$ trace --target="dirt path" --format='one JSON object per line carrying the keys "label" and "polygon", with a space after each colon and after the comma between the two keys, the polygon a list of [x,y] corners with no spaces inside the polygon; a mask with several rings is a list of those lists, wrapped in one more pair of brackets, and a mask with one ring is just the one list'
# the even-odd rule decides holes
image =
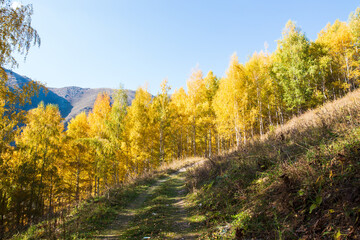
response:
{"label": "dirt path", "polygon": [[147,198],[154,193],[157,188],[163,183],[167,181],[169,177],[168,178],[159,180],[152,186],[146,191],[142,193],[130,204],[120,212],[116,218],[116,219],[108,228],[103,234],[95,236],[92,237],[95,239],[110,239],[108,240],[117,239],[127,239],[122,237],[124,237],[124,232],[130,221],[132,221],[134,217],[136,214],[136,210],[140,208],[144,203]]}
{"label": "dirt path", "polygon": [[196,230],[189,220],[189,212],[187,211],[186,200],[187,190],[185,186],[185,176],[186,168],[183,168],[163,179],[159,180],[146,191],[142,193],[129,205],[119,213],[115,221],[101,235],[93,236],[93,239],[180,239],[197,239],[197,235]]}

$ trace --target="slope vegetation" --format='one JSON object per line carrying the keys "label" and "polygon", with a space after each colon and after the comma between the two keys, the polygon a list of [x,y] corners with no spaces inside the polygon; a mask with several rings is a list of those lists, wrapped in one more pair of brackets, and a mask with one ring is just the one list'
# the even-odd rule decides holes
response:
{"label": "slope vegetation", "polygon": [[360,239],[360,98],[360,91],[356,91],[343,98],[306,113],[289,121],[261,138],[254,139],[247,145],[238,150],[210,160],[205,164],[189,173],[187,185],[191,191],[187,198],[197,207],[194,214],[205,215],[206,219],[203,227],[207,229],[207,233],[201,237],[207,239]]}

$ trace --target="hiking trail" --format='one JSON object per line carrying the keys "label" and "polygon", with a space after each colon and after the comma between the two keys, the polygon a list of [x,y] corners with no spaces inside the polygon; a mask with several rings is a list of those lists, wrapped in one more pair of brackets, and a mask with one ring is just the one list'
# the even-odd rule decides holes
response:
{"label": "hiking trail", "polygon": [[190,214],[187,208],[186,196],[188,192],[185,185],[186,169],[202,163],[200,162],[187,167],[183,168],[165,177],[160,179],[137,197],[134,201],[124,208],[120,210],[115,220],[101,233],[93,237],[93,239],[107,239],[111,240],[118,239],[191,239],[196,239],[199,235],[196,230],[197,224],[192,222]]}

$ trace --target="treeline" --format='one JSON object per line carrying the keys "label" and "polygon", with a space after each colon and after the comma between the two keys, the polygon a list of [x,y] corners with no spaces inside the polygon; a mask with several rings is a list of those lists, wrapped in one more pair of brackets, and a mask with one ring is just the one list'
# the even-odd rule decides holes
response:
{"label": "treeline", "polygon": [[[119,186],[128,180],[173,159],[194,156],[211,157],[231,148],[238,148],[247,144],[248,139],[256,135],[262,135],[290,118],[327,101],[338,98],[358,87],[360,70],[360,8],[349,16],[348,22],[337,21],[333,24],[328,24],[319,34],[315,41],[310,41],[300,29],[291,21],[287,23],[276,50],[272,53],[266,51],[253,54],[245,64],[239,63],[237,56],[233,55],[225,77],[219,79],[211,71],[204,76],[200,70],[194,71],[187,83],[187,91],[181,88],[170,95],[167,81],[162,82],[160,93],[154,97],[144,88],[139,88],[131,105],[128,107],[126,92],[120,88],[113,97],[113,105],[106,93],[100,94],[95,103],[92,112],[87,115],[83,112],[70,121],[66,130],[57,106],[40,104],[37,108],[24,113],[11,107],[28,101],[27,96],[38,88],[31,85],[18,93],[23,99],[8,98],[5,93],[0,106],[1,116],[0,203],[0,236],[17,228],[40,220],[42,216],[55,213],[66,206],[92,196],[96,196],[115,186]],[[11,92],[4,83],[1,87],[7,93]]]}

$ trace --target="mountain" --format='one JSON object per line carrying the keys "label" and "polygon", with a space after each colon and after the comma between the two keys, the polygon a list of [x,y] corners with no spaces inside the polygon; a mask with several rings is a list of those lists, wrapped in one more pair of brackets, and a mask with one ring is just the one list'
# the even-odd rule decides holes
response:
{"label": "mountain", "polygon": [[[70,121],[75,116],[83,111],[87,113],[92,110],[95,101],[98,94],[104,92],[109,93],[112,102],[112,97],[116,89],[104,88],[84,88],[73,86],[69,87],[57,88],[48,88],[47,87],[48,91],[41,90],[38,96],[34,96],[32,99],[32,104],[25,106],[25,110],[29,110],[38,106],[38,104],[42,101],[46,104],[54,104],[58,105],[61,114],[65,121],[66,122]],[[21,87],[31,81],[31,79],[25,76],[22,76],[10,70],[6,70],[8,77],[8,82],[7,84],[11,87]],[[128,102],[130,105],[135,96],[135,91],[130,90],[126,90],[128,97]]]}

